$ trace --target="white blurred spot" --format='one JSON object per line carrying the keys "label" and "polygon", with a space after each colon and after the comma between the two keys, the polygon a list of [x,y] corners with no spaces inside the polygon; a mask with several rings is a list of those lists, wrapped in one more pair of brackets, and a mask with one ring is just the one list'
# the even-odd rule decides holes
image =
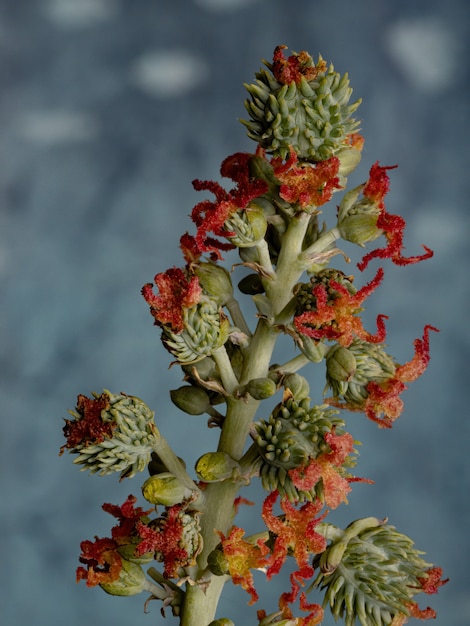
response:
{"label": "white blurred spot", "polygon": [[160,97],[172,97],[186,94],[204,82],[209,77],[209,67],[205,62],[186,51],[180,50],[164,50],[147,52],[136,61],[131,70],[131,80],[143,90],[152,95]]}
{"label": "white blurred spot", "polygon": [[462,227],[462,220],[457,218],[457,212],[448,207],[437,207],[429,206],[423,208],[413,219],[408,225],[410,227],[410,235],[417,241],[425,243],[432,249],[443,251],[450,251],[454,250],[465,242],[467,238],[467,229]]}
{"label": "white blurred spot", "polygon": [[386,47],[390,55],[413,86],[426,92],[437,92],[445,90],[455,81],[458,73],[460,44],[455,35],[444,21],[436,18],[429,18],[424,20],[402,21],[392,25],[386,36]]}
{"label": "white blurred spot", "polygon": [[48,0],[45,7],[46,13],[50,19],[60,26],[67,27],[78,27],[87,26],[110,18],[117,14],[118,10],[117,0]]}
{"label": "white blurred spot", "polygon": [[203,8],[216,11],[229,11],[238,9],[254,3],[258,0],[194,0],[195,3]]}
{"label": "white blurred spot", "polygon": [[66,110],[57,110],[55,111],[31,111],[26,113],[17,120],[15,126],[19,128],[20,134],[25,138],[35,142],[52,144],[82,141],[88,141],[96,137],[99,131],[99,125],[96,119],[89,115],[77,112]]}

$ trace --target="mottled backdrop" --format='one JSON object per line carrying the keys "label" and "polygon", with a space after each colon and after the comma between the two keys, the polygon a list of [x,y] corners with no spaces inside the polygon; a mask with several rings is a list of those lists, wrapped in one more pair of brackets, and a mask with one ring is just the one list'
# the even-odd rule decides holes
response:
{"label": "mottled backdrop", "polygon": [[[422,241],[436,250],[433,260],[406,269],[387,266],[386,282],[370,301],[370,322],[377,313],[388,313],[391,350],[401,362],[412,355],[412,341],[429,322],[442,331],[432,337],[432,359],[428,372],[405,394],[406,410],[391,432],[383,432],[358,414],[348,418],[351,431],[363,444],[358,473],[376,479],[376,486],[356,485],[348,506],[333,513],[330,520],[345,524],[362,515],[389,516],[390,522],[411,535],[452,580],[431,603],[440,611],[435,626],[467,626],[470,622],[468,579],[470,512],[468,375],[469,345],[468,239],[470,6],[467,0],[295,0],[0,0],[0,152],[1,410],[0,619],[3,626],[151,625],[163,623],[157,603],[143,614],[143,595],[129,599],[114,598],[74,582],[80,540],[109,534],[113,519],[99,508],[103,501],[122,503],[130,491],[138,492],[139,483],[118,483],[115,477],[100,479],[79,472],[67,456],[58,458],[63,420],[78,394],[107,388],[140,396],[157,411],[158,426],[190,464],[215,442],[215,432],[206,432],[204,418],[187,418],[170,404],[167,390],[180,384],[178,369],[168,370],[169,359],[138,290],[158,272],[182,261],[177,246],[180,234],[190,227],[188,213],[199,198],[190,185],[193,178],[217,178],[220,161],[231,152],[254,149],[238,119],[244,116],[244,86],[278,43],[323,56],[342,72],[348,70],[356,96],[364,98],[359,113],[366,142],[362,163],[351,183],[363,182],[373,161],[401,166],[393,171],[388,210],[404,214],[408,223],[406,254],[418,254]],[[246,607],[247,595],[230,586],[220,614],[233,617],[238,625],[255,624],[255,607]],[[259,606],[272,612],[281,587],[277,580]],[[248,508],[243,521],[253,523]]]}

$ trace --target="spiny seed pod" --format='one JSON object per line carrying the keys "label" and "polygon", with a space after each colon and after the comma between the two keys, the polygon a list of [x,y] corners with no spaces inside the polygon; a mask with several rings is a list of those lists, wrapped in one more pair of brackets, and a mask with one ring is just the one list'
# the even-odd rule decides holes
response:
{"label": "spiny seed pod", "polygon": [[118,579],[110,583],[101,583],[100,586],[105,592],[111,595],[122,596],[128,596],[135,595],[141,592],[146,588],[147,580],[145,574],[140,566],[136,563],[122,558],[122,567]]}
{"label": "spiny seed pod", "polygon": [[190,415],[200,415],[206,412],[210,407],[210,398],[206,391],[200,387],[196,387],[192,385],[186,385],[170,391],[170,396],[173,403],[181,410]]}
{"label": "spiny seed pod", "polygon": [[413,596],[422,590],[421,580],[427,576],[427,570],[431,566],[422,559],[422,552],[415,549],[410,538],[396,531],[394,527],[374,518],[367,518],[353,523],[335,540],[319,558],[320,566],[319,572],[312,586],[325,589],[324,606],[329,605],[335,620],[342,619],[347,626],[353,626],[358,619],[362,626],[390,626],[395,617],[406,617],[410,615],[409,607],[413,602]]}
{"label": "spiny seed pod", "polygon": [[[361,101],[349,104],[352,93],[347,74],[341,75],[335,71],[333,65],[328,66],[320,56],[316,66],[311,56],[304,52],[294,55],[287,60],[281,59],[282,48],[275,51],[275,59],[273,64],[263,61],[268,69],[261,69],[256,75],[256,82],[245,86],[251,98],[244,103],[251,120],[241,122],[248,128],[248,136],[258,142],[262,148],[276,156],[286,159],[292,146],[300,159],[319,161],[325,160],[345,149],[350,143],[350,137],[358,130],[359,122],[351,118]],[[285,64],[298,65],[291,73],[283,72],[282,67]]]}
{"label": "spiny seed pod", "polygon": [[184,329],[179,333],[175,333],[168,327],[164,327],[162,334],[162,341],[167,349],[174,355],[179,363],[193,363],[209,356],[225,343],[228,338],[230,323],[217,302],[209,298],[205,298],[195,306],[183,309]]}
{"label": "spiny seed pod", "polygon": [[163,472],[152,476],[146,480],[142,486],[142,493],[145,499],[152,504],[156,505],[171,506],[178,504],[191,496],[191,491],[172,474],[168,472]]}
{"label": "spiny seed pod", "polygon": [[267,421],[261,420],[253,424],[251,435],[258,448],[259,459],[257,465],[263,487],[269,491],[277,489],[282,497],[286,496],[291,501],[312,500],[316,497],[321,497],[322,486],[320,482],[307,491],[297,490],[288,474],[289,470],[306,466],[309,460],[330,449],[324,438],[325,434],[335,430],[336,434],[341,434],[344,422],[337,417],[338,412],[324,405],[310,407],[310,398],[305,398],[298,402],[292,396],[277,405]]}
{"label": "spiny seed pod", "polygon": [[147,467],[158,432],[153,420],[154,414],[144,402],[137,397],[105,391],[100,395],[93,393],[94,399],[90,399],[82,395],[78,396],[76,411],[69,411],[75,420],[67,420],[63,430],[68,442],[61,448],[61,453],[68,447],[72,453],[79,454],[73,462],[84,467],[80,469],[103,475],[121,471],[121,478],[132,477]]}
{"label": "spiny seed pod", "polygon": [[372,344],[356,338],[347,349],[338,345],[331,347],[326,360],[326,377],[327,385],[335,398],[341,397],[351,406],[361,407],[368,396],[367,385],[372,381],[379,383],[388,380],[394,376],[396,368],[395,362],[385,351],[384,344]]}

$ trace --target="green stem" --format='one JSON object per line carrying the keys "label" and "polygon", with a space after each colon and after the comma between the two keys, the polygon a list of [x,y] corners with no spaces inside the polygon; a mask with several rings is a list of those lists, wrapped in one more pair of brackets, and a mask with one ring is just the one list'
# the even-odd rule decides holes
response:
{"label": "green stem", "polygon": [[238,385],[239,387],[239,383],[235,375],[229,358],[225,346],[222,346],[212,353],[212,357],[216,362],[223,385],[228,394],[231,394]]}
{"label": "green stem", "polygon": [[153,446],[154,451],[170,473],[171,473],[192,491],[199,491],[199,489],[186,471],[183,465],[174,452],[164,437],[160,433],[156,426],[154,428],[154,434],[155,442]]}
{"label": "green stem", "polygon": [[244,317],[240,307],[239,303],[236,298],[232,297],[228,302],[227,300],[226,306],[232,318],[234,325],[240,329],[244,333],[249,337],[251,337],[251,331]]}

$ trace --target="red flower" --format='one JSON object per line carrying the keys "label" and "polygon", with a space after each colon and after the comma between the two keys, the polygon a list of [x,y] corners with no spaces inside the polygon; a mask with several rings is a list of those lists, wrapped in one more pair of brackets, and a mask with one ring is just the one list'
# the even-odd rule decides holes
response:
{"label": "red flower", "polygon": [[118,580],[122,567],[122,559],[117,551],[118,545],[113,539],[96,537],[94,542],[87,540],[82,542],[80,545],[82,553],[79,559],[81,563],[85,564],[88,568],[81,567],[77,568],[76,575],[77,583],[81,580],[86,580],[87,586],[92,587],[103,583],[107,584]]}
{"label": "red flower", "polygon": [[234,526],[226,538],[221,532],[217,532],[221,538],[223,553],[228,565],[229,573],[235,585],[241,585],[243,589],[249,593],[251,597],[249,604],[255,603],[258,599],[258,595],[254,587],[252,569],[259,569],[264,570],[265,561],[264,558],[269,552],[268,548],[260,539],[257,544],[251,543],[243,539],[245,532],[242,528]]}
{"label": "red flower", "polygon": [[338,293],[338,297],[329,300],[326,287],[322,284],[315,286],[312,292],[316,299],[316,310],[304,312],[294,317],[294,324],[298,332],[317,340],[325,339],[337,341],[341,346],[348,347],[352,342],[355,335],[360,338],[371,343],[379,343],[385,339],[385,329],[384,320],[388,317],[380,314],[377,318],[377,333],[373,336],[363,328],[361,319],[356,315],[362,311],[361,306],[366,297],[370,295],[382,281],[383,275],[383,270],[379,269],[376,275],[372,280],[353,295],[348,290],[345,286],[335,281],[330,281],[330,287]]}
{"label": "red flower", "polygon": [[188,565],[192,557],[191,558],[186,549],[182,547],[184,526],[181,515],[182,510],[184,510],[184,504],[179,504],[168,508],[166,512],[166,517],[161,520],[161,524],[155,527],[152,527],[142,522],[138,522],[136,526],[137,532],[141,539],[136,548],[136,554],[142,555],[148,552],[157,552],[164,564],[164,576],[168,578],[177,577],[179,568]]}
{"label": "red flower", "polygon": [[102,509],[118,519],[119,524],[112,528],[112,538],[120,545],[128,544],[131,539],[136,536],[136,525],[142,518],[147,516],[153,509],[143,510],[142,507],[133,507],[137,499],[134,495],[129,495],[126,501],[121,506],[113,505],[108,503],[102,504]]}
{"label": "red flower", "polygon": [[103,392],[98,398],[90,399],[83,395],[78,395],[76,408],[79,418],[72,420],[65,419],[66,424],[63,428],[64,435],[67,439],[67,443],[61,447],[60,454],[62,454],[66,448],[76,448],[79,444],[89,445],[102,442],[106,438],[111,438],[116,424],[110,421],[104,422],[101,417],[101,412],[109,407],[109,396]]}
{"label": "red flower", "polygon": [[194,207],[191,216],[197,227],[197,231],[192,247],[194,253],[194,241],[200,254],[210,252],[213,260],[221,258],[220,250],[229,250],[233,248],[232,244],[223,242],[208,234],[211,233],[217,237],[230,238],[235,233],[225,230],[224,225],[227,219],[238,210],[246,208],[251,200],[264,194],[268,188],[267,184],[262,180],[252,178],[249,167],[253,155],[248,153],[235,153],[224,160],[221,166],[221,174],[237,183],[237,188],[229,192],[225,191],[218,183],[211,181],[194,180],[193,185],[196,190],[207,190],[215,194],[215,201],[206,200],[199,203]]}
{"label": "red flower", "polygon": [[323,552],[326,547],[326,541],[324,537],[315,531],[315,526],[325,517],[326,513],[318,518],[314,518],[324,505],[319,501],[305,503],[299,510],[285,498],[281,500],[280,504],[285,516],[283,520],[273,514],[273,507],[278,497],[278,491],[273,491],[264,501],[262,512],[263,519],[268,529],[276,536],[271,556],[266,560],[268,579],[274,574],[278,574],[290,551],[291,551],[299,567],[296,574],[302,578],[310,578],[313,574],[313,568],[308,564],[310,554],[317,554]]}
{"label": "red flower", "polygon": [[275,176],[281,184],[279,193],[282,199],[292,204],[298,203],[302,209],[313,206],[318,207],[329,201],[335,189],[340,189],[338,174],[340,165],[339,159],[334,156],[326,160],[315,163],[302,163],[297,167],[298,157],[291,146],[289,158],[284,164],[280,158],[273,158],[271,162]]}
{"label": "red flower", "polygon": [[448,579],[442,580],[442,575],[443,571],[442,568],[436,566],[431,568],[426,572],[426,576],[422,577],[418,577],[418,582],[420,583],[422,591],[427,594],[433,594],[438,592],[439,587],[444,585],[450,580]]}
{"label": "red flower", "polygon": [[311,56],[305,51],[292,55],[285,59],[283,51],[288,46],[280,45],[275,48],[274,52],[272,68],[273,75],[279,83],[284,84],[299,83],[303,76],[308,81],[314,80],[320,74],[325,72],[326,68],[326,62],[321,60],[317,66],[311,66]]}
{"label": "red flower", "polygon": [[370,177],[364,188],[363,193],[365,197],[376,203],[380,211],[376,224],[377,228],[382,230],[387,240],[387,246],[383,248],[379,248],[366,254],[358,265],[358,268],[362,271],[366,268],[370,260],[374,258],[389,258],[397,265],[405,266],[403,265],[413,264],[432,257],[434,251],[423,245],[425,253],[421,255],[408,257],[402,256],[404,231],[406,224],[405,220],[400,216],[387,213],[385,207],[383,200],[389,189],[389,178],[386,172],[387,169],[392,169],[397,166],[381,167],[377,162],[370,168]]}
{"label": "red flower", "polygon": [[330,448],[330,452],[325,452],[309,462],[305,467],[289,470],[288,474],[296,488],[300,490],[309,491],[322,479],[325,503],[331,508],[335,508],[343,502],[347,502],[347,494],[351,491],[350,482],[355,481],[370,482],[360,479],[343,477],[338,470],[353,451],[354,438],[348,433],[336,435],[334,429],[330,432],[325,434],[324,439]]}
{"label": "red flower", "polygon": [[150,306],[151,313],[155,319],[155,324],[161,326],[168,325],[173,332],[177,333],[183,331],[184,325],[183,310],[188,309],[194,306],[199,302],[202,291],[197,276],[188,277],[187,273],[182,269],[174,267],[163,273],[160,273],[155,276],[155,283],[159,290],[159,295],[153,294],[153,287],[152,283],[147,283],[142,289],[142,294],[144,298]]}

